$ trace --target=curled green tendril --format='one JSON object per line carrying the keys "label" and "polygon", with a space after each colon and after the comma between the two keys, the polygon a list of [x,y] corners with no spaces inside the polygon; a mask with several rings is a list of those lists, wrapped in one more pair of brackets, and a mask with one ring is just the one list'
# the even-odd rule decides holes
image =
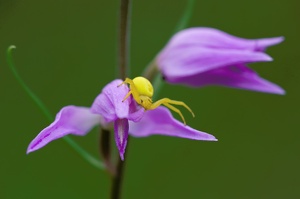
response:
{"label": "curled green tendril", "polygon": [[[8,47],[7,52],[7,62],[11,71],[16,79],[25,91],[40,109],[46,117],[50,123],[51,122],[52,122],[54,118],[46,107],[33,91],[32,92],[28,86],[27,86],[18,73],[14,65],[12,57],[12,50],[16,48],[16,46],[12,45]],[[84,159],[89,163],[95,167],[99,169],[105,169],[105,167],[103,163],[99,160],[86,151],[81,147],[71,138],[67,136],[63,137],[63,138],[67,143],[72,148]]]}

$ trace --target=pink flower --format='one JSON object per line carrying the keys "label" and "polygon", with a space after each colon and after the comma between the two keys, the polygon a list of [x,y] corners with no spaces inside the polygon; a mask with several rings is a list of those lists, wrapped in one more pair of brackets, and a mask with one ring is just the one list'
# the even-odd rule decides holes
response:
{"label": "pink flower", "polygon": [[210,28],[190,28],[179,32],[173,36],[169,42],[156,58],[157,65],[166,81],[170,83],[199,87],[210,85],[217,85],[277,94],[284,94],[285,92],[281,87],[260,77],[256,72],[246,66],[247,63],[272,61],[272,58],[264,52],[267,47],[281,43],[285,38],[280,37],[261,39],[245,39],[236,37],[216,29]]}
{"label": "pink flower", "polygon": [[143,137],[157,134],[198,140],[217,141],[215,137],[209,134],[197,130],[185,125],[173,118],[169,110],[164,107],[159,107],[153,110],[146,111],[135,102],[131,97],[123,102],[122,101],[130,89],[125,85],[118,87],[122,82],[122,80],[114,80],[103,88],[102,92],[97,96],[91,107],[66,106],[59,111],[54,122],[40,132],[32,141],[28,146],[27,153],[30,153],[43,147],[54,140],[70,134],[83,136],[87,134],[93,127],[100,124],[104,128],[109,128],[113,125],[116,143],[121,159],[123,160],[127,142],[128,134],[138,137]]}

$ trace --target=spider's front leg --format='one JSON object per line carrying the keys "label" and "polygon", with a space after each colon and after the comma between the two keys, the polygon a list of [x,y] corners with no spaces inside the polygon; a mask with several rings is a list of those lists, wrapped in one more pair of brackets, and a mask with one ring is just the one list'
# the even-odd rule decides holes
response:
{"label": "spider's front leg", "polygon": [[125,81],[124,81],[119,85],[117,86],[120,86],[124,84],[129,84],[130,87],[129,88],[130,90],[126,95],[122,101],[123,103],[130,95],[131,93],[133,97],[136,102],[140,104],[141,100],[139,94],[139,93],[136,88],[134,83],[131,79],[127,78],[126,77]]}
{"label": "spider's front leg", "polygon": [[169,99],[170,98],[164,98],[162,99],[157,101],[151,105],[150,109],[152,110],[156,108],[160,105],[162,104],[164,105],[175,112],[179,114],[183,121],[186,126],[186,123],[184,117],[179,109],[178,109],[172,105],[171,104],[179,105],[185,107],[190,113],[191,111],[191,113],[193,117],[195,116],[191,109],[183,102]]}

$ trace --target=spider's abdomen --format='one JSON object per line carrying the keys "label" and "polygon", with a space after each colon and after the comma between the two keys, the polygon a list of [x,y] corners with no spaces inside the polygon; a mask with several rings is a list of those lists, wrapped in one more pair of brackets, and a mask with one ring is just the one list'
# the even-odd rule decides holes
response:
{"label": "spider's abdomen", "polygon": [[138,92],[141,96],[146,96],[152,98],[154,90],[152,84],[151,85],[150,81],[143,77],[137,77],[132,80],[133,81],[136,88]]}

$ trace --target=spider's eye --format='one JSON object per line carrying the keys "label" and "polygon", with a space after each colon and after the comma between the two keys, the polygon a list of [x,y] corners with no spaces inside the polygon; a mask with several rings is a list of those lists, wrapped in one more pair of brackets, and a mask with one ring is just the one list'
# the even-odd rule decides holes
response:
{"label": "spider's eye", "polygon": [[151,85],[150,81],[143,77],[137,77],[132,80],[134,83],[137,90],[139,94],[139,95],[143,95],[151,98],[153,95],[154,90],[152,84]]}

